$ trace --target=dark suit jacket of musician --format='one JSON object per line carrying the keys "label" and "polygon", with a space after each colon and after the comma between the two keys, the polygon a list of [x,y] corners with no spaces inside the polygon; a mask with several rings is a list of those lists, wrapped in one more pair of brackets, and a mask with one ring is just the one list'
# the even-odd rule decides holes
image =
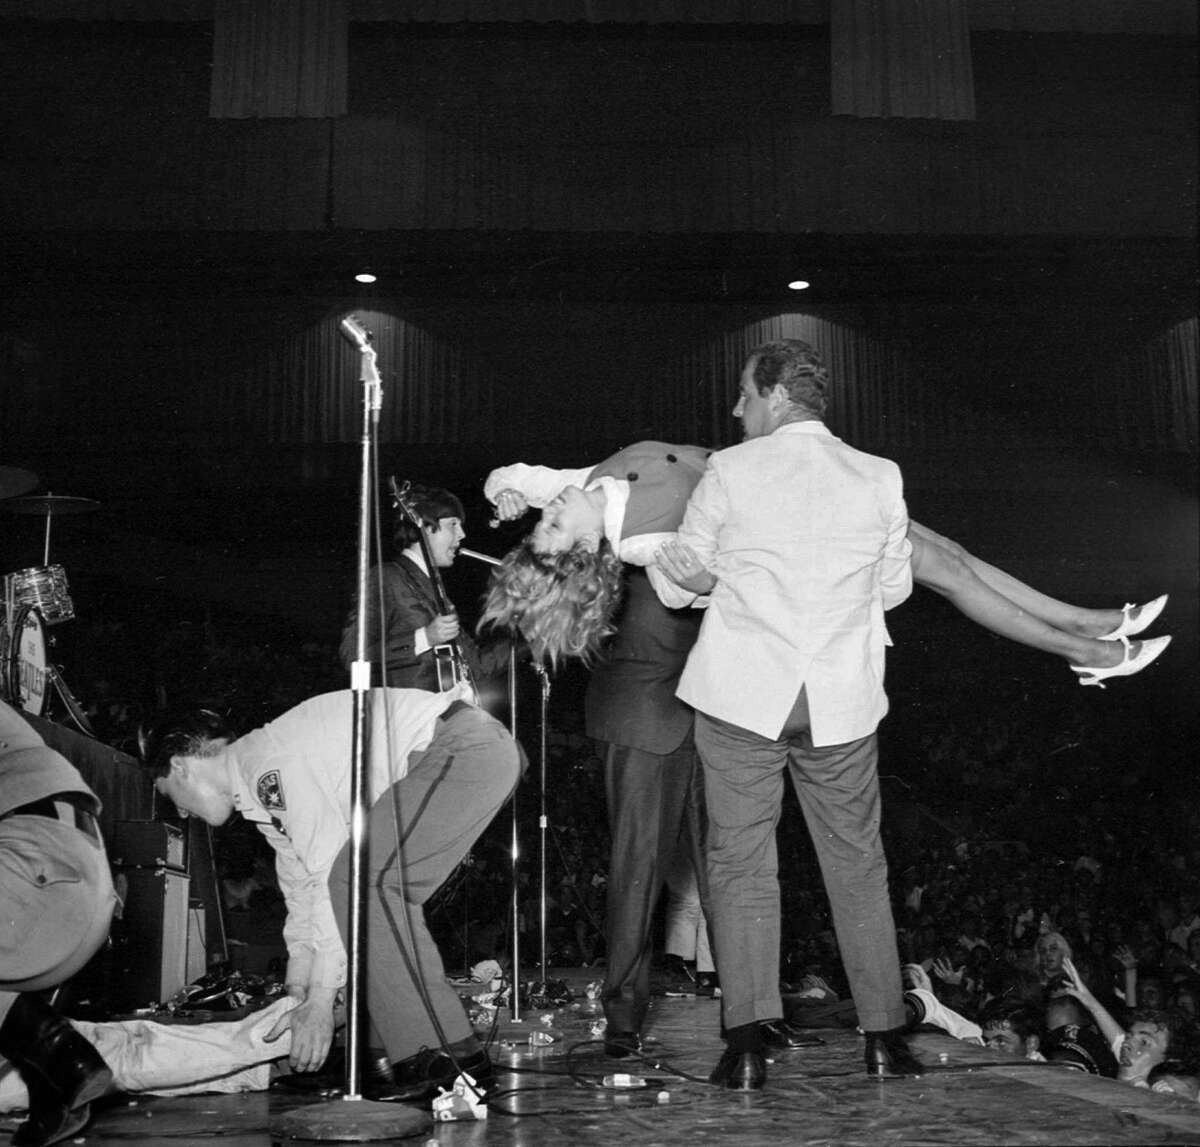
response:
{"label": "dark suit jacket of musician", "polygon": [[[379,608],[376,578],[381,578],[384,603],[385,662],[388,686],[439,692],[436,659],[429,648],[419,655],[415,652],[415,631],[425,626],[439,614],[433,585],[429,577],[410,559],[402,555],[373,569],[368,580],[369,592],[366,612],[367,658],[372,664],[372,684],[379,684]],[[351,610],[343,633],[339,652],[343,665],[350,666],[356,652],[356,610]],[[459,644],[471,672],[477,681],[481,679],[478,650],[465,628],[460,634]]]}
{"label": "dark suit jacket of musician", "polygon": [[[702,609],[668,609],[660,603],[643,569],[627,565],[625,601],[616,621],[618,629],[605,657],[593,671],[585,699],[586,733],[597,740],[664,756],[678,748],[690,731],[694,712],[674,695],[676,686],[703,619]],[[653,532],[670,532],[679,528],[688,498],[702,476],[709,451],[697,447],[645,441],[626,448],[591,470],[589,481],[605,476],[629,480],[630,494],[621,535],[626,538]]]}

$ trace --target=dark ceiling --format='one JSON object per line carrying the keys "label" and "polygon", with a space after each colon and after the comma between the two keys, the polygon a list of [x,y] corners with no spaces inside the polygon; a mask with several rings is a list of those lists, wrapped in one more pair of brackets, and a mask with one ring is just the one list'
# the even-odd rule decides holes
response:
{"label": "dark ceiling", "polygon": [[[785,284],[798,276],[813,283],[803,297],[806,305],[896,302],[939,305],[978,302],[1032,302],[1041,297],[1095,297],[1109,303],[1153,299],[1156,306],[1194,307],[1196,251],[1191,241],[1173,238],[857,236],[732,234],[715,235],[521,232],[376,232],[258,233],[68,232],[6,235],[7,255],[0,272],[0,288],[13,306],[76,293],[131,298],[376,295],[403,302],[522,302],[771,303],[797,299]],[[376,287],[360,288],[351,277],[366,268],[379,276]]]}

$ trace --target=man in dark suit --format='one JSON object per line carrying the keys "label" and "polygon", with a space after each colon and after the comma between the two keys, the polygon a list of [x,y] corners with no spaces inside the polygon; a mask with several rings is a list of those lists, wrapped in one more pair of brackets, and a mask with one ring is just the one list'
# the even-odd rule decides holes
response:
{"label": "man in dark suit", "polygon": [[[679,527],[689,496],[702,476],[709,450],[645,440],[624,449],[597,465],[570,471],[515,464],[491,472],[484,491],[503,520],[518,517],[531,507],[544,507],[541,521],[523,548],[506,560],[489,593],[498,618],[518,599],[531,610],[559,601],[552,584],[564,575],[552,560],[567,550],[579,565],[608,552],[624,561],[625,599],[614,640],[594,670],[585,701],[587,734],[603,744],[611,844],[607,914],[607,970],[602,994],[607,1022],[606,1053],[625,1057],[637,1049],[649,999],[652,918],[671,858],[679,848],[692,853],[703,905],[707,902],[702,843],[703,797],[692,734],[693,711],[675,696],[676,685],[700,627],[700,610],[669,609],[661,603],[644,567],[662,542]],[[773,1048],[804,1046],[821,1042],[782,1022],[764,1025],[764,1040]],[[547,562],[547,593],[531,594],[527,574]]]}
{"label": "man in dark suit", "polygon": [[[393,535],[395,558],[372,569],[369,585],[381,587],[383,607],[382,638],[380,622],[380,592],[372,588],[366,604],[367,655],[372,664],[373,683],[438,692],[448,685],[439,684],[439,655],[436,650],[450,642],[457,642],[474,676],[478,678],[478,662],[473,640],[461,631],[457,612],[440,608],[416,526],[399,510]],[[439,488],[416,488],[410,501],[420,519],[429,554],[438,570],[450,568],[465,537],[463,505],[454,494]],[[340,658],[347,667],[355,660],[357,611],[351,610],[340,644]],[[381,640],[386,681],[379,674]]]}
{"label": "man in dark suit", "polygon": [[627,570],[626,595],[614,641],[591,677],[585,700],[587,734],[603,744],[611,849],[607,889],[607,964],[602,996],[607,1021],[606,1048],[609,1054],[627,1055],[638,1047],[638,1036],[648,1007],[652,917],[671,861],[677,849],[689,851],[700,880],[702,904],[706,899],[702,845],[702,792],[692,734],[692,711],[674,696],[680,672],[699,629],[700,614],[693,610],[669,610],[662,606],[643,569]]}

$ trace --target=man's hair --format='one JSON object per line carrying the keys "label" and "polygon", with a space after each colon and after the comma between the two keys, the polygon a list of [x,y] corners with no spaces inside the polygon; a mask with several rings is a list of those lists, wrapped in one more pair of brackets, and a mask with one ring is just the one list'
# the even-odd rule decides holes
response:
{"label": "man's hair", "polygon": [[[446,489],[412,485],[406,493],[405,498],[425,526],[437,530],[440,519],[453,517],[465,522],[465,514],[461,501],[452,493]],[[418,530],[403,510],[397,506],[393,535],[393,542],[398,552],[420,540]]]}
{"label": "man's hair", "polygon": [[1045,1036],[1045,1025],[1043,1017],[1039,1009],[1024,1001],[996,1001],[985,1007],[978,1021],[981,1028],[1007,1026],[1024,1041],[1031,1036],[1037,1036],[1041,1041]]}
{"label": "man's hair", "polygon": [[783,339],[762,344],[750,352],[748,360],[753,363],[752,378],[759,393],[765,395],[777,385],[783,385],[792,404],[822,419],[828,406],[829,377],[820,353],[807,342],[797,339]]}
{"label": "man's hair", "polygon": [[225,717],[211,709],[175,709],[162,712],[140,724],[137,735],[140,763],[154,778],[165,776],[170,772],[171,758],[176,755],[205,757],[212,754],[237,736]]}
{"label": "man's hair", "polygon": [[527,538],[507,555],[492,575],[478,629],[499,628],[519,632],[529,644],[535,659],[557,665],[560,658],[574,656],[590,664],[605,637],[613,631],[612,618],[621,599],[622,565],[607,539],[601,539],[597,550],[589,550],[583,541],[560,553],[540,553],[534,550],[531,538]]}
{"label": "man's hair", "polygon": [[1177,1043],[1187,1022],[1186,1017],[1176,1012],[1152,1007],[1139,1006],[1131,1009],[1126,1017],[1125,1027],[1128,1032],[1134,1023],[1140,1022],[1148,1024],[1167,1034],[1167,1051],[1173,1050]]}
{"label": "man's hair", "polygon": [[[1055,995],[1048,1000],[1046,1006],[1046,1029],[1051,1030],[1069,1024],[1088,1025],[1092,1022],[1090,1013],[1076,997],[1068,995]],[[1053,1011],[1061,1022],[1051,1026],[1050,1017]]]}

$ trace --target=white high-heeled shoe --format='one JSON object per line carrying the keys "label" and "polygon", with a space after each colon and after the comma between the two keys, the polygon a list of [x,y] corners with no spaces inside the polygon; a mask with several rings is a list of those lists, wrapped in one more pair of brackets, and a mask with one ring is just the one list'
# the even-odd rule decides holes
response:
{"label": "white high-heeled shoe", "polygon": [[1132,637],[1144,631],[1156,620],[1165,607],[1169,595],[1165,594],[1141,606],[1136,618],[1130,618],[1130,611],[1138,607],[1133,603],[1126,604],[1122,610],[1122,621],[1113,631],[1099,638],[1099,640],[1117,640],[1123,637]]}
{"label": "white high-heeled shoe", "polygon": [[1102,668],[1069,667],[1080,676],[1080,685],[1096,685],[1105,689],[1103,682],[1108,677],[1132,675],[1147,667],[1167,648],[1171,641],[1171,635],[1142,640],[1138,654],[1131,656],[1131,644],[1127,637],[1123,636],[1118,639],[1125,647],[1124,659],[1114,666]]}

